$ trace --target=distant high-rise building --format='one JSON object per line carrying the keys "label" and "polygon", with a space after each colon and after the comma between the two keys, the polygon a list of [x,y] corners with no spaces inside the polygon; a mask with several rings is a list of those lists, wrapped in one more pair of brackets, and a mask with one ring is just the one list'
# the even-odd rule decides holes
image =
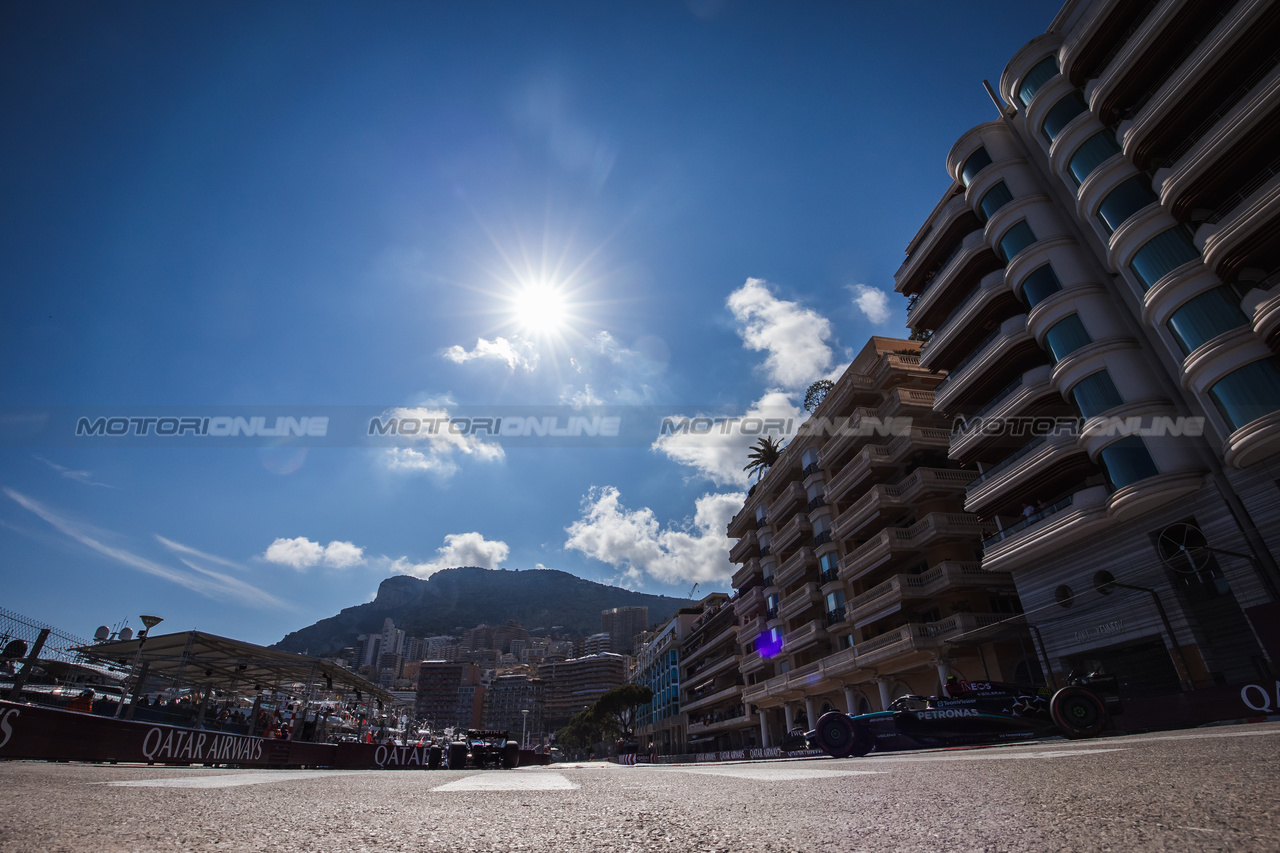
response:
{"label": "distant high-rise building", "polygon": [[540,673],[545,685],[545,712],[548,730],[554,730],[565,725],[573,715],[590,706],[608,690],[625,683],[629,658],[619,654],[605,653],[596,655],[546,663],[541,666]]}
{"label": "distant high-rise building", "polygon": [[420,664],[415,705],[415,715],[434,730],[452,727],[456,729],[480,728],[485,690],[481,680],[481,668],[473,664],[442,661],[425,661]]}
{"label": "distant high-rise building", "polygon": [[629,654],[633,652],[633,640],[635,636],[649,627],[649,617],[648,608],[644,606],[635,607],[634,606],[612,608],[601,612],[601,630],[611,636],[611,652],[622,654]]}
{"label": "distant high-rise building", "polygon": [[[485,695],[484,726],[488,729],[507,730],[510,739],[521,740],[522,733],[527,735],[530,743],[536,742],[543,734],[544,683],[541,679],[528,677],[522,674],[496,676]],[[527,720],[524,711],[528,711]]]}

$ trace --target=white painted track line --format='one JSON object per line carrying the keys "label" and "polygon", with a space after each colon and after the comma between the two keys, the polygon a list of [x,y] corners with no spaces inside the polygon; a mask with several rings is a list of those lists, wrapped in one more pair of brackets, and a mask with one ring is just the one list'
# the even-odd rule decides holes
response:
{"label": "white painted track line", "polygon": [[458,792],[521,791],[519,792],[577,790],[579,786],[558,773],[545,772],[513,773],[481,773],[450,782],[432,789],[436,792]]}

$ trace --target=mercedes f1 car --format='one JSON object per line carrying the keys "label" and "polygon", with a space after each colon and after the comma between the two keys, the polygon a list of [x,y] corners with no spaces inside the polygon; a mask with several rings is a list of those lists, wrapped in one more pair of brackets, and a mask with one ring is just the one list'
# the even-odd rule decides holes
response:
{"label": "mercedes f1 car", "polygon": [[832,711],[821,716],[814,730],[806,733],[808,743],[834,757],[863,756],[867,753],[1025,740],[1060,734],[1072,739],[1094,737],[1106,729],[1113,714],[1122,713],[1115,678],[1094,677],[1073,678],[1068,686],[1054,692],[1016,684],[993,682],[951,682],[942,696],[904,696],[894,700],[886,711],[855,715]]}

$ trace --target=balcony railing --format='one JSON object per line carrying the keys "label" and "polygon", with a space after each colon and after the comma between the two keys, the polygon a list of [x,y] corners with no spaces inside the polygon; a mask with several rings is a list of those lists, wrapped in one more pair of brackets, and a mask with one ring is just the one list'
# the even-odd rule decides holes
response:
{"label": "balcony railing", "polygon": [[768,525],[768,521],[767,517],[761,517],[755,520],[755,529],[757,530]]}
{"label": "balcony railing", "polygon": [[838,566],[823,570],[820,574],[820,584],[826,584],[838,580],[839,571]]}
{"label": "balcony railing", "polygon": [[1067,496],[1044,509],[1036,511],[1027,515],[1020,521],[1003,529],[992,533],[983,540],[984,547],[990,544],[994,544],[1027,528],[1050,516],[1071,506],[1074,501],[1074,494]]}
{"label": "balcony railing", "polygon": [[984,353],[985,350],[1003,331],[1001,326],[997,326],[972,349],[969,354],[956,365],[948,371],[948,375],[935,388],[935,397],[949,384],[953,377],[961,373],[967,366]]}
{"label": "balcony railing", "polygon": [[773,620],[778,618],[779,612],[779,608],[775,606],[767,608],[765,616],[766,620]]}
{"label": "balcony railing", "polygon": [[817,462],[811,463],[803,469],[803,476],[806,478],[814,474],[819,473],[823,470]]}
{"label": "balcony railing", "polygon": [[995,477],[1013,465],[1019,460],[1033,452],[1047,441],[1049,437],[1046,433],[1037,437],[1012,454],[982,473],[970,484],[971,489],[982,483]]}
{"label": "balcony railing", "polygon": [[827,505],[824,496],[818,496],[808,501],[807,508],[808,511],[812,511]]}
{"label": "balcony railing", "polygon": [[815,548],[828,543],[832,541],[832,535],[830,531],[826,531],[824,530],[814,535],[812,542],[812,546]]}
{"label": "balcony railing", "polygon": [[835,609],[826,614],[826,625],[829,627],[845,621],[846,615],[846,608],[842,606]]}

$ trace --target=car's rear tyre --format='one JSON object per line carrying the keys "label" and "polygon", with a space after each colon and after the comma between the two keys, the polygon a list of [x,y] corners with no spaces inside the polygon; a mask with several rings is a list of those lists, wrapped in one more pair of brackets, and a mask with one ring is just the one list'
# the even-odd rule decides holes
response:
{"label": "car's rear tyre", "polygon": [[434,770],[439,768],[441,763],[443,750],[438,746],[431,746],[428,750],[428,769]]}
{"label": "car's rear tyre", "polygon": [[853,750],[855,743],[855,725],[848,715],[837,711],[832,711],[825,714],[819,719],[815,731],[815,737],[819,746],[830,756],[840,758],[848,756]]}
{"label": "car's rear tyre", "polygon": [[1068,686],[1055,693],[1050,702],[1050,711],[1051,719],[1065,737],[1075,739],[1094,737],[1103,731],[1109,721],[1105,705],[1101,699],[1091,692],[1081,687]]}
{"label": "car's rear tyre", "polygon": [[509,740],[505,743],[502,754],[502,766],[506,769],[515,769],[519,764],[519,757],[520,748],[518,742]]}
{"label": "car's rear tyre", "polygon": [[461,770],[466,768],[467,760],[467,743],[457,742],[449,744],[447,756],[447,767],[451,770]]}

